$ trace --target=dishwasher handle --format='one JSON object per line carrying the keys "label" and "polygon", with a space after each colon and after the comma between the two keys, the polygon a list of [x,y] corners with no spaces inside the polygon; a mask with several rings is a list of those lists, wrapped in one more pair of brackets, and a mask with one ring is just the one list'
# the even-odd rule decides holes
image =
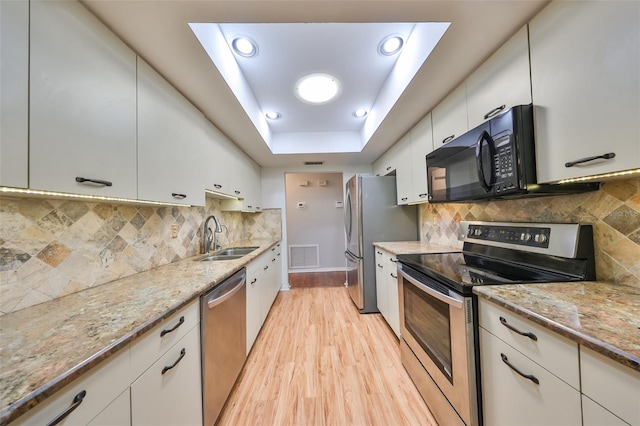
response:
{"label": "dishwasher handle", "polygon": [[231,297],[245,285],[246,281],[246,272],[244,268],[226,280],[207,295],[207,307],[210,309],[222,303]]}

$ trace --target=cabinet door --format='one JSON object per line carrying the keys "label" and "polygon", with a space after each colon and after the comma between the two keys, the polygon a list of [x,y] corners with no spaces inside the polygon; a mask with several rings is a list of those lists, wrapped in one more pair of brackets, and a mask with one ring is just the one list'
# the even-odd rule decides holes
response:
{"label": "cabinet door", "polygon": [[205,188],[214,191],[229,195],[231,191],[229,183],[229,168],[231,156],[229,146],[230,143],[226,138],[212,123],[205,119],[204,123],[206,143],[205,150],[202,155],[205,157]]}
{"label": "cabinet door", "polygon": [[[542,183],[631,169],[640,167],[640,127],[637,122],[640,112],[640,28],[637,21],[640,14],[640,1],[618,1],[610,2],[588,1],[573,2],[555,1],[548,6],[530,22],[530,43],[532,90],[536,129],[538,181]],[[582,159],[600,156],[614,152],[615,158],[583,162],[569,167],[565,164]]]}
{"label": "cabinet door", "polygon": [[399,150],[397,144],[395,144],[385,152],[374,164],[374,174],[381,176],[385,176],[390,174],[394,172],[397,168],[398,158],[397,159]]}
{"label": "cabinet door", "polygon": [[582,404],[583,426],[626,426],[628,424],[589,398],[582,394]]}
{"label": "cabinet door", "polygon": [[474,72],[466,81],[468,124],[470,129],[474,128],[492,117],[517,105],[527,105],[531,103],[531,85],[529,59],[528,34],[526,25],[520,30]]}
{"label": "cabinet door", "polygon": [[247,269],[246,300],[247,304],[246,308],[247,326],[246,339],[247,337],[247,354],[249,353],[262,326],[262,320],[260,302],[261,304],[261,291],[260,289],[263,283],[261,277],[262,268],[249,266]]}
{"label": "cabinet door", "polygon": [[0,186],[27,188],[28,184],[28,93],[29,29],[29,1],[0,1],[0,88],[0,154]]}
{"label": "cabinet door", "polygon": [[395,256],[388,253],[386,255],[388,260],[387,277],[387,291],[388,309],[387,322],[398,338],[400,336],[400,322],[398,285],[397,264],[397,260]]}
{"label": "cabinet door", "polygon": [[433,151],[433,137],[431,113],[428,113],[411,131],[411,146],[412,192],[410,198],[410,202],[419,202],[428,200],[428,185],[426,171],[426,155]]}
{"label": "cabinet door", "polygon": [[464,83],[459,86],[432,110],[433,133],[434,147],[436,149],[442,145],[449,142],[465,133],[469,129],[467,121],[467,105],[465,84]]}
{"label": "cabinet door", "polygon": [[[79,3],[74,1],[47,1],[35,0],[30,2],[30,142],[29,151],[30,187],[34,189],[130,198],[134,200],[137,196],[136,178],[136,55]],[[109,182],[111,186],[89,181],[77,182],[77,178]]]}
{"label": "cabinet door", "polygon": [[131,385],[131,411],[132,425],[202,425],[202,405],[200,353],[200,327],[194,327]]}
{"label": "cabinet door", "polygon": [[128,388],[92,420],[88,424],[88,426],[127,426],[131,425],[130,389]]}
{"label": "cabinet door", "polygon": [[[581,398],[579,392],[484,329],[480,327],[480,349],[484,425],[581,425]],[[526,378],[517,373],[515,369],[526,375],[530,375],[531,379]],[[533,378],[539,382],[533,382]]]}
{"label": "cabinet door", "polygon": [[388,266],[384,255],[384,251],[375,246],[376,279],[376,300],[378,309],[386,321],[388,314],[388,299],[387,292],[388,282],[387,278],[388,276],[387,272]]}
{"label": "cabinet door", "polygon": [[138,198],[145,200],[203,206],[205,201],[204,189],[207,163],[201,152],[206,151],[207,141],[204,132],[204,117],[195,107],[144,61],[138,57]]}
{"label": "cabinet door", "polygon": [[408,133],[396,143],[397,147],[396,158],[396,177],[397,203],[399,205],[409,204],[412,192],[412,172],[411,168],[412,164],[411,157],[411,138],[409,133]]}

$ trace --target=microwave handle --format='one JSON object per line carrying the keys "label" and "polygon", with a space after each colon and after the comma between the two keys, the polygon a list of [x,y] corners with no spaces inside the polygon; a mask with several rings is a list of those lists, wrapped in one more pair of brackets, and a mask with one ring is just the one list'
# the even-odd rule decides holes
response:
{"label": "microwave handle", "polygon": [[[476,165],[479,182],[486,192],[490,192],[495,182],[495,167],[494,163],[495,153],[494,142],[490,135],[485,131],[483,131],[478,139],[476,146]],[[491,163],[491,174],[489,182],[487,182],[482,165],[482,151],[485,140],[490,151]]]}

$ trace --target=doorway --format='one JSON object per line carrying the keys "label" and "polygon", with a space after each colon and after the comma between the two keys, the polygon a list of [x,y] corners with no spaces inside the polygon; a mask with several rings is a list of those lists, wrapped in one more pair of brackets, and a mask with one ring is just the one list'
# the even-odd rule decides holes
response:
{"label": "doorway", "polygon": [[345,246],[343,208],[344,193],[342,173],[323,172],[325,173],[285,173],[286,218],[289,284],[291,288],[310,287],[339,286],[344,285],[345,277],[345,265],[344,254]]}

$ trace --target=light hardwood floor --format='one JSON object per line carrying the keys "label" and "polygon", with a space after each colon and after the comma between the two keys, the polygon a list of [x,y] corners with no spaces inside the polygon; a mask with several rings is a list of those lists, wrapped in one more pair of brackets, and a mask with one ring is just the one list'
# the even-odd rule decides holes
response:
{"label": "light hardwood floor", "polygon": [[290,290],[279,294],[220,418],[218,425],[340,425],[437,425],[401,364],[397,339],[379,314],[359,315],[343,287],[325,287]]}

